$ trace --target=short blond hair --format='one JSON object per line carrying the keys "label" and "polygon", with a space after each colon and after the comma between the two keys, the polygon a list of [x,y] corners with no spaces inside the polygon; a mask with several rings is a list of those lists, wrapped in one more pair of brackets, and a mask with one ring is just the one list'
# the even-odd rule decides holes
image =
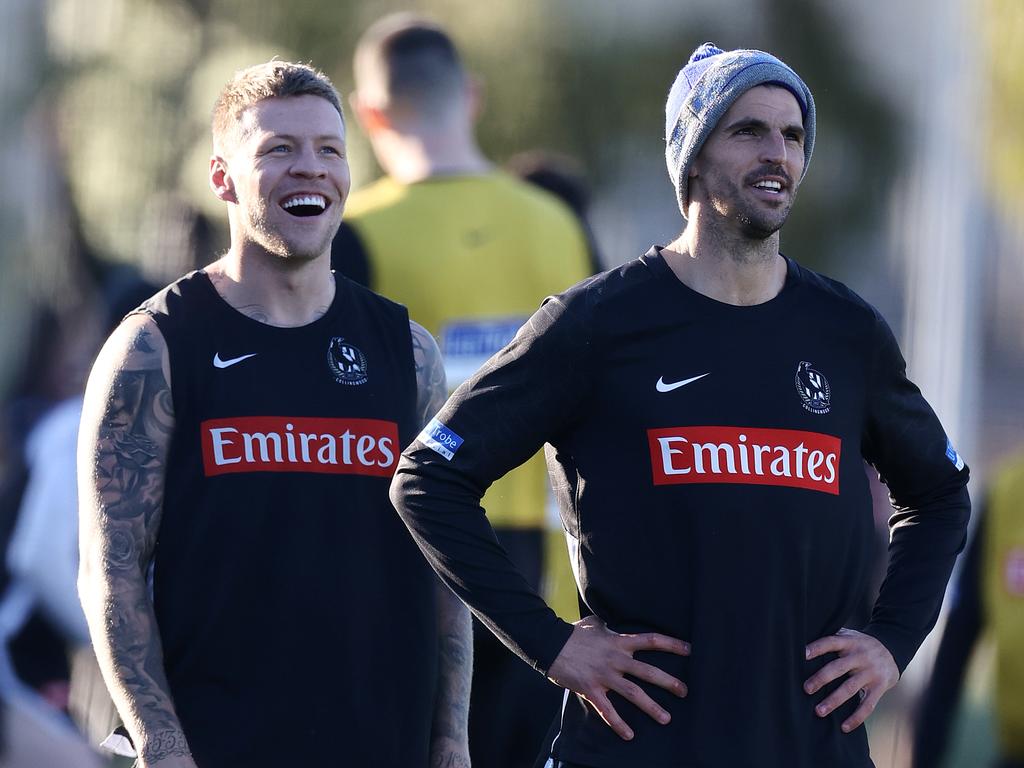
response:
{"label": "short blond hair", "polygon": [[219,146],[223,139],[236,129],[239,123],[243,112],[249,107],[265,99],[304,95],[313,95],[323,98],[335,108],[344,123],[344,115],[340,97],[329,77],[321,71],[309,65],[277,60],[273,60],[238,71],[222,90],[215,103],[212,116],[212,133],[215,146]]}

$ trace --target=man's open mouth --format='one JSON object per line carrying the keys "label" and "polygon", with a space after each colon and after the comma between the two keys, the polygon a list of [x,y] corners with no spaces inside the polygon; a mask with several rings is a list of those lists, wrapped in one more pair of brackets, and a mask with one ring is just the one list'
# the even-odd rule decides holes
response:
{"label": "man's open mouth", "polygon": [[328,206],[326,199],[322,195],[314,194],[306,194],[302,195],[296,195],[288,198],[280,205],[284,210],[290,214],[297,217],[310,217],[317,216],[324,212]]}
{"label": "man's open mouth", "polygon": [[753,184],[754,187],[761,190],[772,193],[781,193],[783,186],[781,182],[773,180],[760,180]]}

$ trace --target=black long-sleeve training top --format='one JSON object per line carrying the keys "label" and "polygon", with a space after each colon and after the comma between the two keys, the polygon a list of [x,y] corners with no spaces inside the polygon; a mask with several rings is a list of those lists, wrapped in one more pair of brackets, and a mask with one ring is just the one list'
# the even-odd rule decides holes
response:
{"label": "black long-sleeve training top", "polygon": [[624,742],[578,697],[568,698],[552,754],[571,763],[603,767],[836,768],[871,765],[864,728],[844,735],[839,726],[856,708],[856,697],[824,720],[812,709],[832,688],[808,697],[801,684],[831,658],[805,661],[805,644],[840,630],[867,584],[873,515],[863,460],[877,467],[894,500],[888,572],[866,631],[885,643],[902,672],[934,622],[956,553],[963,547],[969,511],[968,472],[929,406],[905,374],[905,364],[891,331],[876,311],[844,286],[789,261],[784,289],[768,303],[742,307],[720,303],[682,285],[655,248],[640,259],[591,279],[544,303],[511,343],[459,389],[403,456],[392,489],[392,500],[441,578],[516,652],[541,672],[550,666],[571,632],[515,572],[488,527],[479,499],[489,484],[544,445],[585,613],[595,613],[617,632],[657,631],[692,643],[691,657],[646,652],[637,656],[686,681],[690,693],[684,700],[643,682],[644,689],[673,715],[670,725],[660,725],[613,693],[612,701],[636,734]]}

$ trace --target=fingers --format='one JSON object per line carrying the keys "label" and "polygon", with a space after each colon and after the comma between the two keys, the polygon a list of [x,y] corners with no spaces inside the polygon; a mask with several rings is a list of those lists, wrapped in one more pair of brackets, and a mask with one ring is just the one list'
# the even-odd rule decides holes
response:
{"label": "fingers", "polygon": [[643,650],[663,651],[689,657],[691,650],[689,643],[676,638],[656,633],[642,633],[619,635],[625,642],[623,647],[630,653]]}
{"label": "fingers", "polygon": [[596,692],[590,696],[584,696],[607,725],[623,740],[630,740],[635,736],[632,730],[619,715],[605,693]]}
{"label": "fingers", "polygon": [[616,683],[613,689],[631,703],[654,720],[664,725],[670,722],[671,718],[669,713],[655,702],[636,684],[622,677]]}
{"label": "fingers", "polygon": [[635,678],[658,686],[682,698],[686,696],[688,692],[687,686],[683,682],[657,667],[639,661],[633,660],[625,666],[623,671]]}
{"label": "fingers", "polygon": [[880,689],[875,689],[867,692],[860,705],[854,713],[842,724],[841,728],[844,733],[850,733],[864,723],[874,710],[884,691]]}
{"label": "fingers", "polygon": [[810,678],[804,684],[804,689],[806,693],[813,694],[829,683],[840,678],[851,671],[854,667],[854,659],[849,656],[843,656],[827,664],[819,670]]}
{"label": "fingers", "polygon": [[834,635],[814,641],[806,647],[806,658],[812,659],[826,653],[833,652],[840,654],[838,658],[828,663],[804,683],[805,691],[810,694],[817,692],[821,687],[846,675],[847,679],[834,691],[814,708],[818,717],[826,717],[859,693],[862,701],[852,715],[841,724],[843,732],[848,733],[859,727],[874,710],[882,695],[898,682],[899,671],[891,654],[880,641],[869,635],[851,630],[841,629]]}
{"label": "fingers", "polygon": [[858,674],[850,677],[826,698],[815,707],[816,714],[820,717],[825,717],[854,696],[863,688],[871,684],[870,676],[866,674]]}
{"label": "fingers", "polygon": [[598,714],[617,735],[626,740],[634,738],[634,732],[620,716],[609,699],[609,691],[614,691],[657,722],[664,724],[670,721],[670,714],[652,699],[641,686],[625,675],[656,685],[681,697],[687,694],[687,687],[679,680],[661,669],[634,659],[633,654],[638,651],[662,651],[686,656],[690,653],[690,645],[678,639],[656,633],[629,635],[619,634],[608,629],[601,619],[591,616],[578,622],[568,640],[547,670],[548,677],[558,685],[573,690],[591,705]]}
{"label": "fingers", "polygon": [[810,660],[831,652],[840,653],[849,649],[854,645],[856,639],[854,638],[837,633],[837,634],[824,637],[810,643],[806,646],[805,653],[805,659]]}

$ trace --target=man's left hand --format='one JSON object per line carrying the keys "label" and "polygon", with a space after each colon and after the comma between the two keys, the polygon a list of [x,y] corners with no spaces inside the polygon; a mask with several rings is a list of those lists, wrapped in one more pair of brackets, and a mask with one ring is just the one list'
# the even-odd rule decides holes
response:
{"label": "man's left hand", "polygon": [[806,647],[806,658],[810,660],[831,652],[837,653],[839,657],[824,666],[804,683],[804,691],[812,695],[829,683],[846,675],[847,679],[834,691],[815,707],[816,715],[824,718],[855,695],[861,695],[861,704],[841,726],[843,732],[848,733],[860,726],[874,710],[882,695],[899,681],[899,671],[891,654],[880,641],[872,636],[853,630],[842,628],[836,634],[816,640]]}

